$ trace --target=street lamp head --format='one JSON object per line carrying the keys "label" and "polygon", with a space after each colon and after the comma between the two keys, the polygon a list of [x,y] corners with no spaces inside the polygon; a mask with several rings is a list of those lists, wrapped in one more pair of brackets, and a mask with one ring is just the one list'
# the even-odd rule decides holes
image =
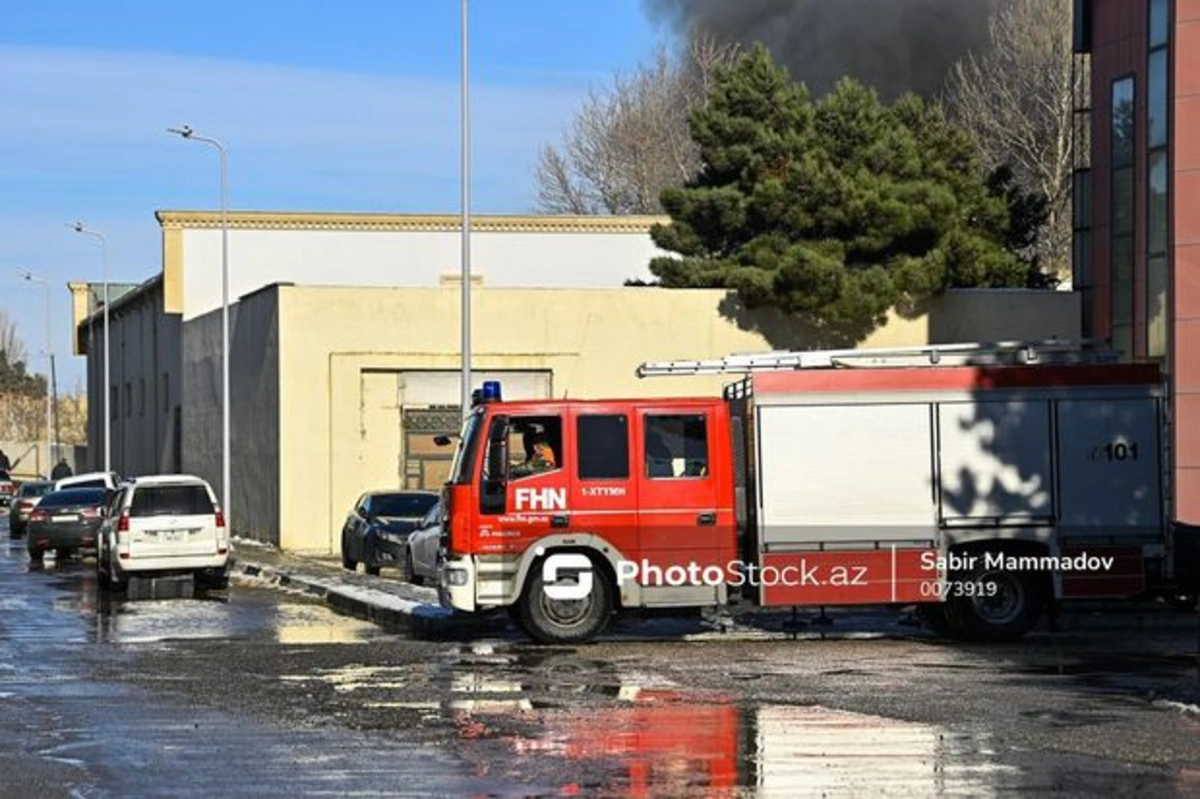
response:
{"label": "street lamp head", "polygon": [[193,130],[188,126],[185,125],[178,128],[167,128],[168,132],[178,135],[185,139],[193,137]]}
{"label": "street lamp head", "polygon": [[67,227],[77,232],[82,233],[84,229],[82,222],[76,222],[74,223],[67,223]]}

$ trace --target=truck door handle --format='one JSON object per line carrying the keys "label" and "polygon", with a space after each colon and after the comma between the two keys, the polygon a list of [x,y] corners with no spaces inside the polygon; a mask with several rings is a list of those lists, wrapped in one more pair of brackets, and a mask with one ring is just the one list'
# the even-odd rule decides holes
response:
{"label": "truck door handle", "polygon": [[550,524],[551,528],[567,528],[569,525],[568,517],[563,515],[556,515],[551,517]]}
{"label": "truck door handle", "polygon": [[698,515],[697,520],[697,524],[701,526],[712,526],[716,524],[716,513],[703,513]]}

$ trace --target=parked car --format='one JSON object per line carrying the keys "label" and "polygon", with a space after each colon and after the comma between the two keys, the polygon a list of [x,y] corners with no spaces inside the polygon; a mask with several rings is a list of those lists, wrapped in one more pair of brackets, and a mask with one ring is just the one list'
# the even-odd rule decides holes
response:
{"label": "parked car", "polygon": [[417,585],[423,585],[428,581],[436,583],[438,576],[438,557],[442,528],[443,505],[439,500],[417,524],[415,530],[408,536],[405,557],[401,564],[402,579]]}
{"label": "parked car", "polygon": [[58,491],[68,488],[104,488],[113,491],[121,481],[117,473],[100,471],[70,476],[54,481],[54,490]]}
{"label": "parked car", "polygon": [[0,470],[0,506],[6,506],[11,504],[11,501],[16,492],[17,487],[8,472],[4,470]]}
{"label": "parked car", "polygon": [[98,530],[102,520],[102,514],[107,498],[107,491],[102,488],[71,488],[63,490],[51,492],[42,497],[30,515],[26,526],[27,548],[32,562],[42,562],[46,551],[54,550],[57,560],[61,561],[83,549],[95,549]]}
{"label": "parked car", "polygon": [[117,589],[123,588],[131,576],[162,576],[192,573],[198,583],[222,588],[228,584],[229,537],[224,517],[211,486],[201,478],[189,475],[160,475],[136,478],[119,485],[108,506],[98,541],[97,574],[102,586]]}
{"label": "parked car", "polygon": [[36,480],[22,483],[12,500],[9,523],[10,527],[10,538],[20,538],[25,532],[30,516],[42,497],[51,492],[53,488],[53,483],[49,481]]}
{"label": "parked car", "polygon": [[344,524],[341,540],[342,563],[346,569],[355,570],[359,562],[368,574],[378,574],[381,567],[398,565],[405,556],[406,542],[409,535],[438,500],[437,493],[426,491],[379,491],[362,495]]}

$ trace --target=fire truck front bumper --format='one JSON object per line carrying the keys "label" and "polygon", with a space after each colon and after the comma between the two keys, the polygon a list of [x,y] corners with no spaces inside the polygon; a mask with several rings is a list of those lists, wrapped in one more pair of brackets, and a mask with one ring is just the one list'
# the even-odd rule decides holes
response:
{"label": "fire truck front bumper", "polygon": [[472,557],[447,557],[442,562],[439,583],[439,593],[440,603],[445,607],[464,612],[473,612],[478,608],[475,597],[476,583],[476,566]]}

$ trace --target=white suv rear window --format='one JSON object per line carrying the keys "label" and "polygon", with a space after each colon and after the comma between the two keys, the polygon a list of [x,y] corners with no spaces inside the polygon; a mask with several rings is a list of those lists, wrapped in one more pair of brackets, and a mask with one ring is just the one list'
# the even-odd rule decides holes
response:
{"label": "white suv rear window", "polygon": [[177,486],[149,486],[136,488],[129,513],[134,517],[166,515],[209,515],[214,513],[214,507],[206,489],[199,485],[179,485]]}

